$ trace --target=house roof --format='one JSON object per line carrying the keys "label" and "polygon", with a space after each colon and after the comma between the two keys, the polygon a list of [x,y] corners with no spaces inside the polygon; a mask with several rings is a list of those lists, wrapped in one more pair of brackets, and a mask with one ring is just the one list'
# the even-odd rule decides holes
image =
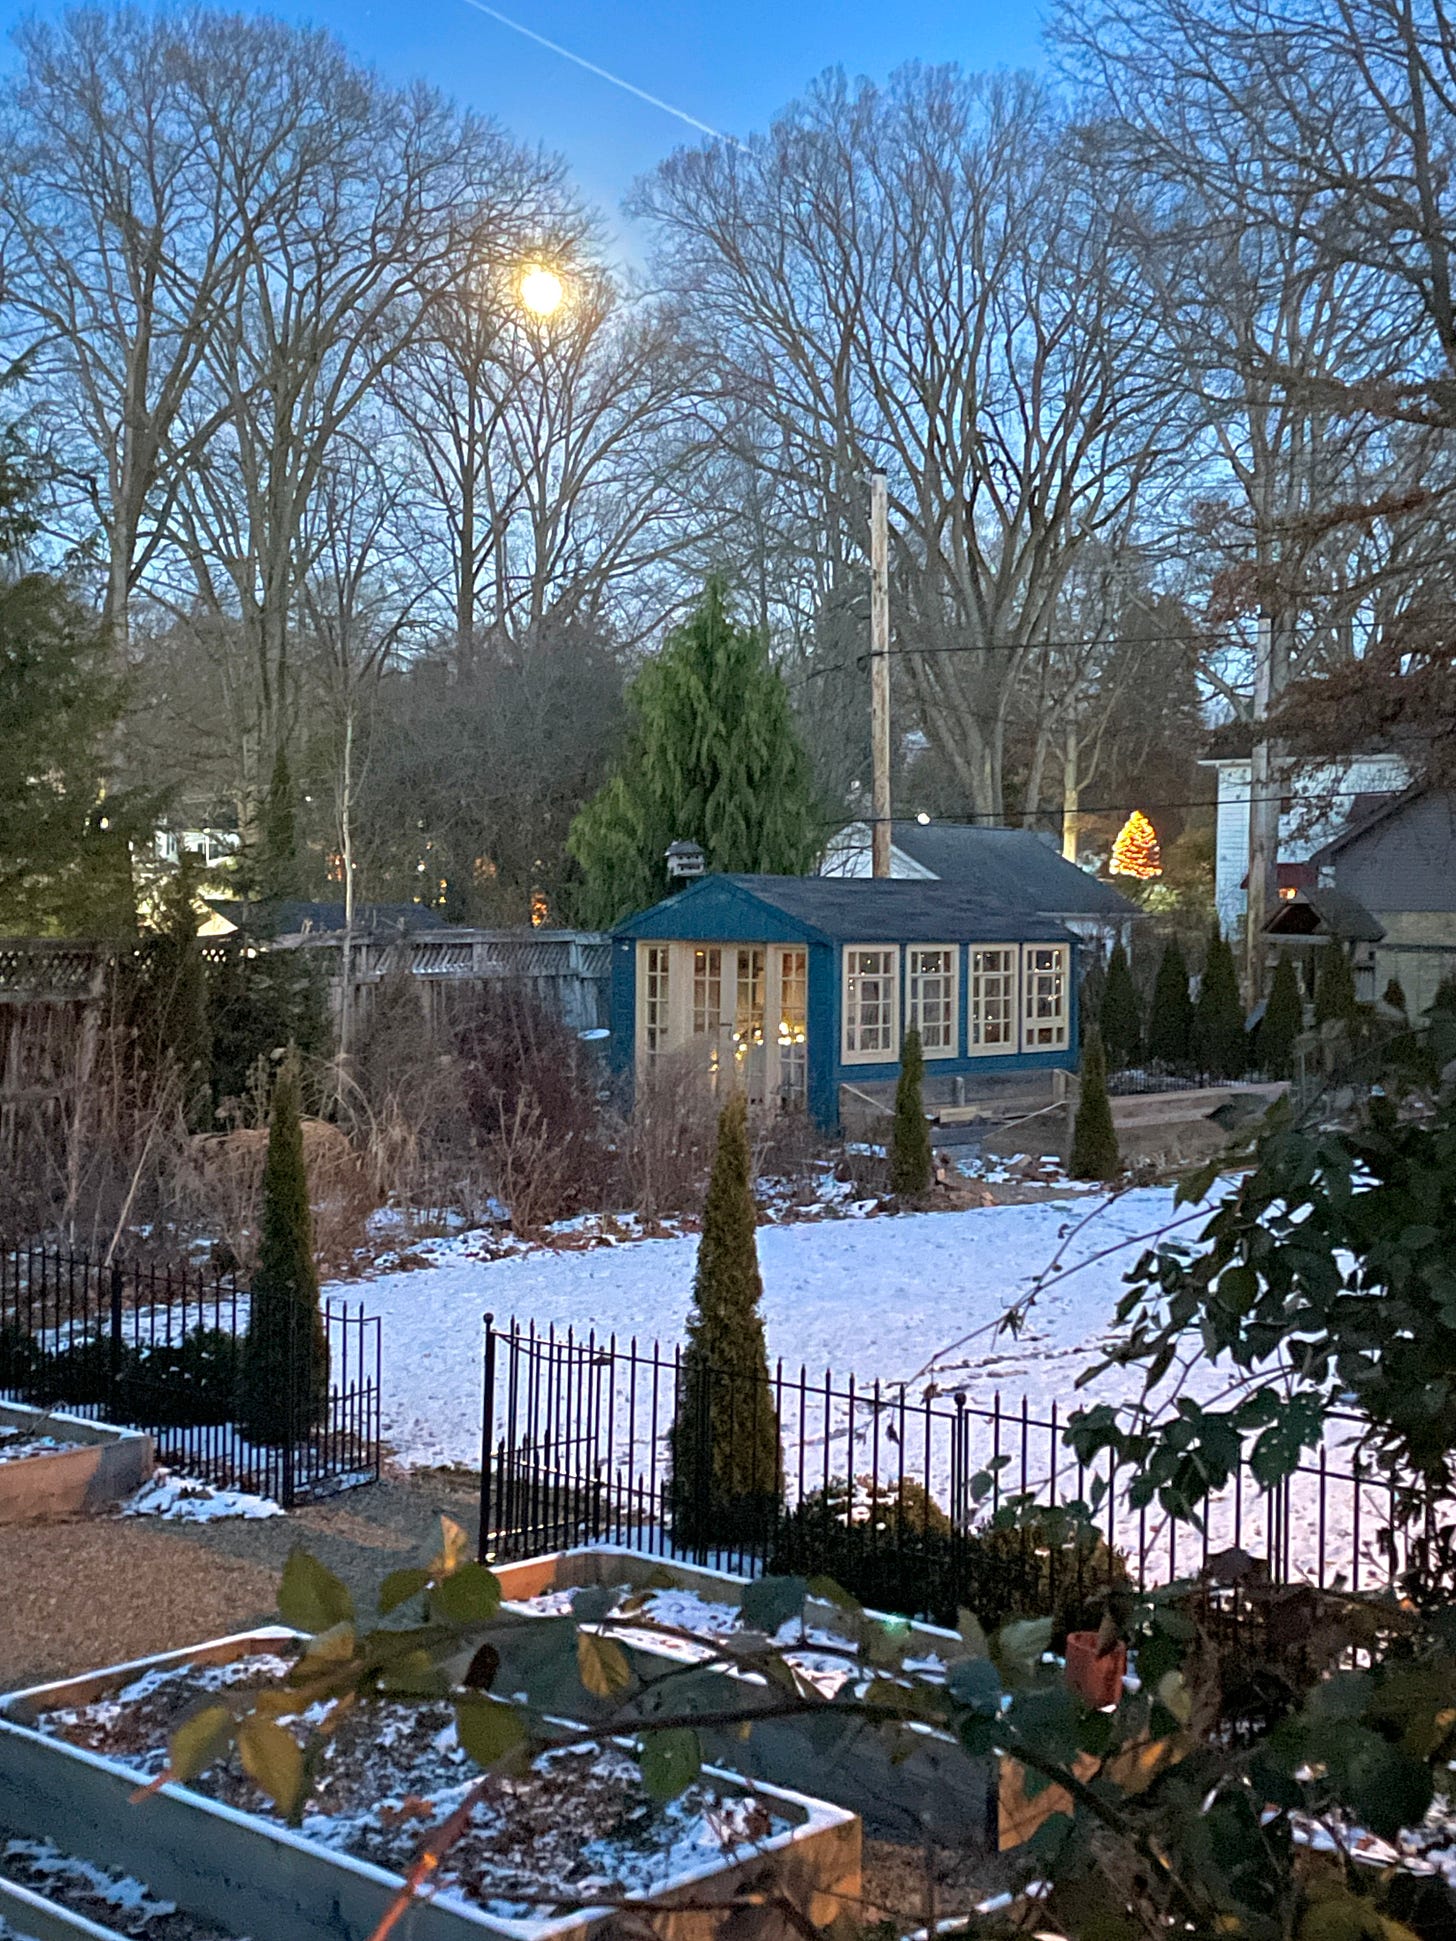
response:
{"label": "house roof", "polygon": [[1140,914],[1137,907],[1112,886],[1069,862],[1034,830],[944,823],[921,824],[913,820],[895,820],[891,826],[892,845],[941,881],[958,885],[1011,908],[1060,916],[1100,916],[1119,920]]}
{"label": "house roof", "polygon": [[[754,908],[777,919],[776,930],[782,931],[785,918],[791,931],[825,943],[1067,941],[1071,934],[1053,918],[988,896],[967,883],[843,877],[801,877],[722,874],[702,877],[676,896],[622,921],[616,934],[626,936],[709,935],[702,925],[710,907],[722,907],[724,935],[730,934],[733,923],[752,925]],[[751,941],[758,932],[746,927],[736,933]]]}
{"label": "house roof", "polygon": [[1330,887],[1302,891],[1292,899],[1280,903],[1264,924],[1264,934],[1276,936],[1324,935],[1345,942],[1379,942],[1386,936],[1386,929],[1359,900],[1348,893]]}
{"label": "house roof", "polygon": [[[241,931],[279,937],[303,934],[328,935],[344,932],[347,906],[342,902],[283,899],[248,902],[213,899],[204,899],[209,909],[231,921]],[[438,912],[423,905],[400,903],[396,904],[362,904],[355,907],[355,928],[360,934],[408,933],[449,928]]]}
{"label": "house roof", "polygon": [[1310,860],[1316,866],[1333,861],[1345,848],[1384,821],[1400,812],[1427,793],[1426,785],[1418,783],[1407,789],[1378,796],[1350,819]]}

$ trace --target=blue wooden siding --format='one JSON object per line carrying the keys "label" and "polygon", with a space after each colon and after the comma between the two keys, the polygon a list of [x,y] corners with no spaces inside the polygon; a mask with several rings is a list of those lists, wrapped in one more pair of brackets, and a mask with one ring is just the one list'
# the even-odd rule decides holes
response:
{"label": "blue wooden siding", "polygon": [[[637,979],[638,945],[642,942],[801,945],[808,949],[808,1015],[807,1104],[814,1120],[830,1131],[839,1125],[839,1086],[892,1084],[899,1076],[899,1061],[844,1062],[842,1055],[843,948],[869,941],[861,936],[827,936],[823,930],[775,907],[726,879],[709,877],[678,896],[624,922],[613,939],[611,1063],[630,1087],[636,1066]],[[1078,1057],[1078,941],[1067,931],[1041,923],[1024,926],[1008,911],[1005,928],[993,941],[1020,949],[1027,942],[1057,943],[1067,950],[1068,1043],[1065,1048],[989,1056],[968,1054],[970,944],[926,926],[925,932],[875,942],[898,950],[901,1022],[907,1014],[908,947],[918,944],[951,944],[958,952],[958,1056],[927,1061],[927,1075],[937,1079],[960,1076],[970,1079],[1028,1071],[1076,1068]],[[1019,973],[1016,997],[1019,1011],[1024,1001]]]}

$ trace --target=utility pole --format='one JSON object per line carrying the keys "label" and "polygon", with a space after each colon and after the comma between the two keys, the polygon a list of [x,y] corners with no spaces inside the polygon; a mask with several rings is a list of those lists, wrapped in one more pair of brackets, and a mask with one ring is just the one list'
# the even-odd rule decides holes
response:
{"label": "utility pole", "polygon": [[888,573],[888,514],[886,473],[877,469],[871,476],[871,722],[872,753],[872,874],[885,879],[891,875],[891,759],[889,659],[890,641]]}
{"label": "utility pole", "polygon": [[1258,614],[1254,706],[1254,741],[1250,761],[1248,870],[1246,908],[1245,970],[1248,1001],[1254,1005],[1263,993],[1265,962],[1263,926],[1278,902],[1277,875],[1279,828],[1283,789],[1279,747],[1267,737],[1267,724],[1275,701],[1287,683],[1288,661],[1287,640],[1267,606]]}

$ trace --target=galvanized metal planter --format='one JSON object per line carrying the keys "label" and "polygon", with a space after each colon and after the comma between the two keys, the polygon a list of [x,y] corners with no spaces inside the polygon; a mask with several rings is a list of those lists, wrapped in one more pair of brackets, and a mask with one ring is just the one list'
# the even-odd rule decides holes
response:
{"label": "galvanized metal planter", "polygon": [[101,1508],[133,1493],[150,1477],[154,1466],[153,1441],[149,1435],[27,1406],[0,1402],[0,1428],[34,1432],[80,1446],[0,1462],[0,1526],[76,1515]]}
{"label": "galvanized metal planter", "polygon": [[[731,1728],[704,1733],[705,1756],[746,1776],[824,1797],[860,1816],[869,1832],[893,1838],[981,1839],[993,1851],[996,1837],[996,1772],[992,1761],[969,1759],[949,1736],[919,1724],[911,1728],[918,1750],[898,1762],[873,1726],[826,1711],[824,1715],[767,1720],[755,1725],[745,1741]],[[624,1548],[603,1545],[564,1550],[519,1562],[493,1565],[507,1605],[571,1587],[626,1585],[640,1590],[668,1575],[679,1587],[716,1602],[737,1603],[749,1579]],[[780,1696],[755,1675],[714,1667],[684,1672],[667,1688],[672,1709],[705,1713],[769,1703]],[[584,1707],[579,1687],[550,1687],[530,1661],[513,1667],[507,1643],[496,1689],[527,1691],[533,1702],[550,1710],[568,1705],[592,1719],[607,1711],[606,1703]],[[894,1618],[920,1655],[948,1657],[964,1650],[957,1634],[937,1626]],[[682,1658],[655,1645],[649,1635],[619,1636],[637,1672],[654,1678]],[[833,1632],[838,1614],[831,1603],[811,1597],[805,1606],[809,1624]]]}
{"label": "galvanized metal planter", "polygon": [[[291,1642],[298,1633],[267,1627],[0,1697],[0,1821],[27,1837],[49,1839],[67,1853],[134,1875],[158,1895],[235,1933],[300,1941],[367,1941],[403,1883],[398,1874],[326,1849],[297,1833],[170,1783],[140,1806],[129,1803],[141,1775],[118,1762],[38,1732],[32,1722],[46,1708],[86,1704],[154,1669],[227,1662]],[[753,1885],[773,1885],[820,1924],[860,1891],[861,1824],[852,1813],[779,1787],[758,1786],[790,1828],[763,1841],[749,1855],[674,1875],[649,1895],[631,1897],[652,1906],[652,1925],[664,1941],[708,1941],[721,1917],[713,1912]],[[417,1900],[395,1930],[401,1941],[584,1941],[620,1919],[613,1911],[589,1909],[548,1920],[503,1920],[459,1903]],[[784,1917],[767,1907],[750,1911],[746,1930],[763,1941],[790,1941]],[[708,1768],[704,1774],[724,1791],[744,1790],[741,1776]]]}

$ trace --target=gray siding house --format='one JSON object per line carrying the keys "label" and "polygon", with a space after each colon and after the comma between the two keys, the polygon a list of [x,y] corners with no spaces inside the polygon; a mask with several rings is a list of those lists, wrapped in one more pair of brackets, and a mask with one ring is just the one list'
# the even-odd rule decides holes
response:
{"label": "gray siding house", "polygon": [[1311,860],[1318,873],[1318,888],[1334,889],[1372,913],[1385,934],[1374,945],[1374,996],[1382,993],[1391,977],[1400,981],[1413,1017],[1427,1008],[1442,977],[1456,971],[1456,793],[1418,787],[1372,807],[1324,845]]}
{"label": "gray siding house", "polygon": [[[902,881],[942,881],[1028,916],[1051,918],[1073,933],[1095,955],[1106,955],[1118,940],[1130,946],[1132,923],[1140,911],[1115,888],[1062,857],[1057,848],[1033,830],[916,821],[911,819],[892,822],[891,877]],[[818,873],[824,877],[871,877],[871,826],[855,821],[840,831],[829,844]]]}

